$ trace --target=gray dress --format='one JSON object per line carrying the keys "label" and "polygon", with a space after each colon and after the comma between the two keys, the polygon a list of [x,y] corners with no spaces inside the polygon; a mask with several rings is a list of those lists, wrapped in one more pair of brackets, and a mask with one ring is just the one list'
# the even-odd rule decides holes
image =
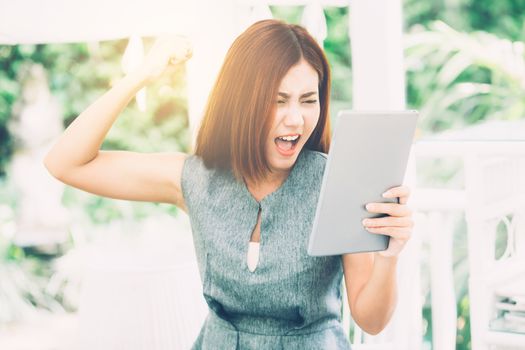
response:
{"label": "gray dress", "polygon": [[[307,254],[308,239],[314,217],[327,155],[303,148],[287,179],[278,189],[257,202],[242,181],[236,181],[231,172],[206,168],[200,158],[194,155],[187,157],[182,172],[182,191],[189,214],[205,300],[209,307],[209,313],[192,349],[218,349],[222,350],[239,349],[298,349],[302,350],[337,349],[350,349],[350,345],[343,331],[340,320],[342,302],[341,298],[342,264],[340,256],[322,257],[312,257]],[[258,217],[261,208],[260,253],[257,269],[252,273],[248,268],[246,260],[249,242]]]}

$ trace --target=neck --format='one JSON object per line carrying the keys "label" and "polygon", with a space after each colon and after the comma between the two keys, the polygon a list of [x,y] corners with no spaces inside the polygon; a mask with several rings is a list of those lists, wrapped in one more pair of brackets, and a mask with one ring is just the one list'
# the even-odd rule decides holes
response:
{"label": "neck", "polygon": [[247,181],[245,180],[246,185],[250,187],[251,188],[262,188],[276,186],[274,187],[279,187],[286,179],[289,175],[291,171],[287,171],[285,172],[280,172],[268,173],[265,178],[257,182]]}
{"label": "neck", "polygon": [[268,175],[262,180],[256,183],[254,182],[250,182],[245,180],[246,185],[249,191],[256,200],[260,201],[269,194],[277,190],[283,184],[290,172],[285,173],[278,173],[280,174],[273,173]]}

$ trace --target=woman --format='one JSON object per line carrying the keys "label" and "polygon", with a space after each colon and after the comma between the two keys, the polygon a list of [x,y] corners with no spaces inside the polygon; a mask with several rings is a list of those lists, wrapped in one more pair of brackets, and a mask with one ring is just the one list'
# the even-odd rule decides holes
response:
{"label": "woman", "polygon": [[228,52],[208,102],[198,136],[195,154],[170,153],[148,154],[99,150],[103,140],[116,118],[136,92],[172,65],[186,60],[192,54],[187,43],[179,38],[164,38],[157,41],[140,69],[124,78],[79,116],[67,129],[46,157],[45,165],[53,175],[65,183],[102,196],[123,199],[172,203],[186,211],[190,217],[205,299],[210,310],[193,349],[350,349],[340,322],[341,297],[340,284],[344,273],[348,300],[354,320],[368,333],[375,334],[383,329],[391,317],[396,301],[396,259],[411,234],[411,214],[406,204],[409,195],[406,187],[391,188],[384,197],[399,197],[399,204],[371,203],[366,206],[371,213],[385,213],[385,217],[365,220],[363,224],[370,232],[391,235],[389,248],[383,252],[312,258],[306,252],[308,236],[311,229],[330,140],[328,111],[330,84],[329,67],[323,51],[303,28],[274,20],[256,22],[237,38]]}

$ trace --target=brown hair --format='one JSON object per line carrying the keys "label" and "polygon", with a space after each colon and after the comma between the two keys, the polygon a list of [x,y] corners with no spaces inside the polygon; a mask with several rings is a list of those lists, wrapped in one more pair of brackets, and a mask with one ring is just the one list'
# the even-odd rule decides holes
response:
{"label": "brown hair", "polygon": [[231,169],[238,180],[244,178],[256,182],[263,179],[270,170],[264,149],[272,122],[271,117],[276,106],[275,101],[281,81],[289,69],[303,59],[311,65],[319,76],[319,92],[320,114],[319,120],[305,146],[306,148],[327,153],[330,142],[329,108],[330,72],[326,57],[314,38],[303,27],[276,20],[263,20],[252,25],[234,41],[228,52],[213,89],[210,94],[197,138],[195,154],[201,157],[208,168]]}

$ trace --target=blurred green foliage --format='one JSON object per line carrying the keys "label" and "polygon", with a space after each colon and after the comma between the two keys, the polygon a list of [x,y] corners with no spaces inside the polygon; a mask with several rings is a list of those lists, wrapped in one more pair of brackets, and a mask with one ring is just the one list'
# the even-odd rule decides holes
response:
{"label": "blurred green foliage", "polygon": [[455,128],[461,128],[488,119],[508,120],[524,118],[525,114],[525,98],[522,91],[525,86],[525,43],[501,38],[490,33],[482,32],[465,33],[455,30],[443,22],[432,22],[429,26],[429,30],[414,30],[407,37],[406,59],[408,70],[408,91],[409,103],[414,107],[420,109],[421,115],[420,126],[427,134]]}
{"label": "blurred green foliage", "polygon": [[[50,89],[62,108],[64,128],[68,126],[83,110],[110,88],[113,83],[122,77],[121,60],[128,41],[123,39],[95,43],[0,46],[0,62],[2,69],[0,73],[0,177],[6,175],[6,168],[14,151],[13,136],[9,134],[7,126],[9,119],[13,117],[13,106],[20,97],[22,88],[18,82],[26,66],[33,64],[41,64],[47,71]],[[171,76],[166,76],[148,87],[146,91],[147,108],[142,112],[134,101],[126,108],[113,127],[102,145],[102,149],[134,150],[144,152],[187,151],[189,142],[188,117],[186,95],[185,69],[181,67]],[[122,208],[110,199],[91,196],[85,197],[77,190],[67,187],[64,199],[65,204],[83,205],[86,213],[94,223],[105,223],[122,216]],[[160,206],[155,203],[130,203],[138,217],[144,217],[141,212],[148,212]],[[145,38],[144,42],[146,49],[152,44],[152,38]],[[164,207],[164,210],[175,213],[177,209]]]}
{"label": "blurred green foliage", "polygon": [[0,327],[13,322],[28,318],[33,312],[35,307],[55,312],[64,310],[57,297],[47,292],[46,288],[52,268],[49,259],[28,255],[23,248],[17,246],[10,240],[8,231],[12,232],[15,211],[10,205],[14,205],[15,189],[6,185],[5,181],[0,180],[0,279],[1,283],[0,294]]}
{"label": "blurred green foliage", "polygon": [[521,0],[502,0],[498,1],[486,0],[434,0],[430,1],[410,0],[404,0],[404,16],[405,28],[409,29],[415,26],[421,25],[427,27],[431,23],[435,21],[443,21],[456,30],[465,32],[482,31],[492,33],[499,37],[508,39],[514,41],[522,41],[525,36],[525,2]]}
{"label": "blurred green foliage", "polygon": [[416,0],[405,0],[404,10],[407,35],[407,49],[405,54],[407,61],[407,100],[409,107],[421,110],[420,126],[423,132],[428,134],[450,129],[460,128],[489,119],[516,119],[525,117],[525,99],[522,92],[525,85],[525,49],[525,1],[504,0],[496,2],[467,0],[421,2]]}
{"label": "blurred green foliage", "polygon": [[[61,105],[63,112],[64,128],[90,104],[110,88],[113,83],[123,75],[120,64],[123,53],[127,44],[127,39],[95,43],[32,45],[0,46],[0,111],[0,134],[1,138],[0,159],[0,175],[5,175],[5,169],[13,151],[12,135],[8,133],[7,122],[12,116],[12,107],[21,95],[21,87],[18,81],[23,67],[29,64],[40,64],[47,70],[50,89]],[[133,101],[123,113],[109,134],[102,147],[104,149],[134,150],[146,152],[163,151],[187,151],[189,139],[185,81],[185,72],[182,67],[173,76],[165,77],[147,88],[147,110],[140,111]],[[145,40],[145,47],[151,45],[151,40]]]}
{"label": "blurred green foliage", "polygon": [[[46,69],[50,90],[61,106],[64,127],[68,126],[85,108],[105,92],[122,76],[121,61],[128,40],[114,40],[97,43],[0,46],[0,210],[11,213],[0,222],[0,277],[6,287],[0,293],[0,304],[4,305],[0,314],[0,324],[28,318],[35,307],[54,311],[77,308],[65,299],[61,287],[51,296],[46,290],[50,277],[55,273],[48,256],[42,255],[36,250],[21,248],[12,243],[6,230],[15,226],[18,193],[7,175],[8,166],[16,147],[14,135],[9,134],[8,122],[17,117],[14,106],[21,98],[23,89],[20,83],[29,66],[37,63]],[[147,108],[142,112],[133,100],[119,118],[102,145],[102,149],[136,150],[144,152],[187,151],[189,138],[186,96],[185,71],[182,67],[171,76],[166,76],[147,88]],[[118,201],[91,195],[67,186],[63,198],[63,204],[69,208],[81,208],[70,212],[76,219],[94,225],[102,225],[117,219],[141,220],[162,210],[174,215],[178,212],[175,206],[153,203]],[[143,41],[147,49],[152,43],[152,39],[147,38]],[[70,245],[66,242],[63,248]]]}

